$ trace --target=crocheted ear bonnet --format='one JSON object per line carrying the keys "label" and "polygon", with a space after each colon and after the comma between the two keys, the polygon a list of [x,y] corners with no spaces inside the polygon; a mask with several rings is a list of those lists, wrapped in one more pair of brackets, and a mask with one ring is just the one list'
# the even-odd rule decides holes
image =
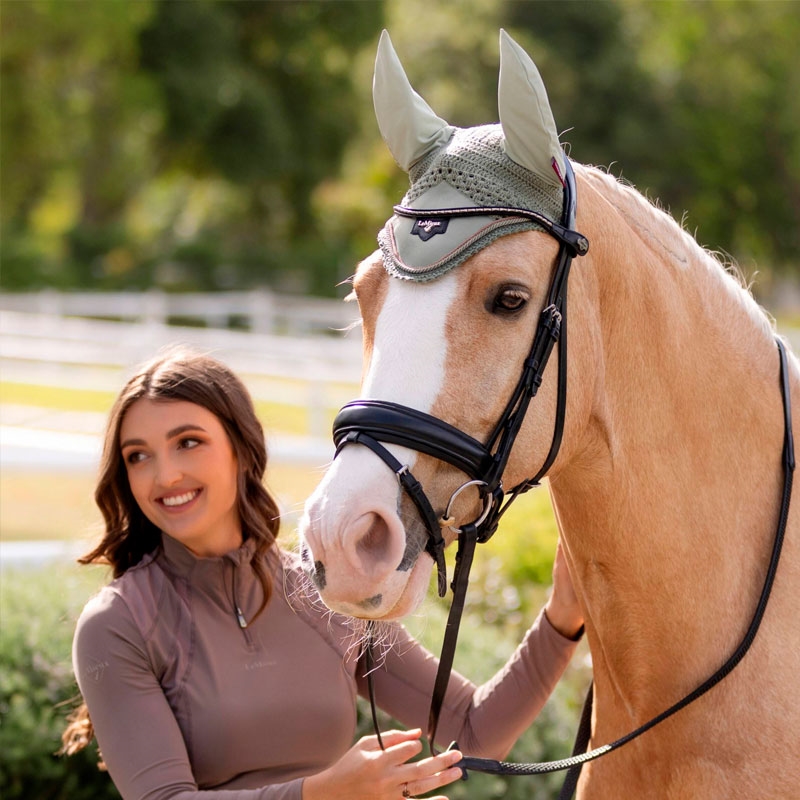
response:
{"label": "crocheted ear bonnet", "polygon": [[[502,123],[464,129],[454,127],[439,118],[410,86],[385,31],[379,47],[374,86],[375,107],[381,131],[398,163],[409,172],[410,187],[401,204],[414,209],[441,209],[473,207],[515,207],[539,212],[556,221],[561,218],[563,198],[563,156],[544,89],[533,62],[505,33],[501,31],[501,69],[498,101]],[[529,218],[490,215],[428,219],[393,215],[379,233],[378,240],[386,270],[395,277],[422,282],[433,280],[447,273],[505,234],[542,228]]]}

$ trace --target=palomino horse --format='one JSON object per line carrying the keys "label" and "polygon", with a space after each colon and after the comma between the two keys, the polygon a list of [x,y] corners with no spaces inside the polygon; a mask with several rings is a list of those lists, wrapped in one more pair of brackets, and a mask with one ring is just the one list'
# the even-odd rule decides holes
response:
{"label": "palomino horse", "polygon": [[[670,217],[599,169],[575,165],[577,227],[592,245],[587,255],[574,261],[568,285],[570,315],[566,399],[561,447],[548,472],[549,488],[570,570],[584,611],[596,686],[590,745],[598,746],[623,736],[686,695],[717,669],[741,640],[761,591],[779,512],[784,420],[774,326],[738,281]],[[485,211],[483,217],[408,219],[400,209],[379,236],[382,249],[360,264],[353,284],[363,320],[364,358],[363,396],[441,419],[478,441],[488,443],[526,361],[560,248],[557,234],[529,218]],[[760,632],[739,666],[702,698],[624,747],[585,766],[578,790],[580,798],[797,798],[800,794],[800,542],[800,502],[790,508],[782,556]],[[403,204],[413,209],[516,206],[559,220],[569,166],[561,149],[544,87],[531,60],[508,36],[501,32],[500,124],[468,129],[451,128],[413,91],[385,34],[376,63],[375,102],[381,131],[399,164],[410,172],[411,186]],[[369,619],[397,619],[413,611],[427,590],[431,567],[422,515],[392,473],[367,446],[343,447],[307,506],[301,526],[303,557],[328,606]],[[546,462],[555,426],[560,373],[554,356],[518,433],[502,477],[506,488],[525,482]],[[438,517],[470,475],[419,448],[387,444],[386,448],[418,478]],[[445,542],[482,513],[488,502],[476,483],[460,493],[442,522]],[[788,354],[788,382],[795,407],[800,406],[797,360]]]}

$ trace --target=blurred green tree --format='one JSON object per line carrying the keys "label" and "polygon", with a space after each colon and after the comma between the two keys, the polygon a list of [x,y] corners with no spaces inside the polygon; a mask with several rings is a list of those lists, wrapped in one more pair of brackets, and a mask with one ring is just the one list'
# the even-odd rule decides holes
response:
{"label": "blurred green tree", "polygon": [[407,183],[379,138],[369,95],[375,44],[381,26],[388,26],[414,85],[439,113],[460,126],[496,120],[497,29],[504,26],[529,50],[543,74],[563,137],[576,160],[610,167],[673,212],[708,246],[729,252],[745,269],[798,271],[800,252],[800,26],[797,2],[585,0],[463,0],[453,5],[416,0],[247,2],[243,0],[199,0],[189,3],[113,0],[33,0],[2,5],[0,286],[164,287],[172,290],[238,288],[262,284],[328,295],[375,244],[375,234]]}
{"label": "blurred green tree", "polygon": [[315,185],[338,170],[340,156],[355,127],[350,65],[362,43],[380,27],[382,2],[219,2],[165,3],[83,0],[71,4],[37,0],[4,6],[2,35],[3,147],[2,286],[45,285],[142,286],[158,284],[173,288],[229,288],[293,276],[302,289],[310,276],[311,289],[334,286],[337,262],[317,233],[310,199]]}
{"label": "blurred green tree", "polygon": [[614,3],[579,0],[568,3],[507,1],[511,22],[520,29],[522,39],[530,35],[537,62],[542,67],[558,123],[570,131],[565,136],[577,161],[606,165],[617,161],[626,178],[681,219],[686,212],[686,224],[704,245],[730,253],[748,270],[756,260],[768,269],[797,269],[800,256],[800,70],[797,43],[800,39],[800,5],[795,2],[756,2],[752,0],[710,0],[706,2],[618,0]]}
{"label": "blurred green tree", "polygon": [[649,4],[645,9],[628,0],[630,32],[639,41],[639,58],[643,71],[649,76],[668,134],[665,141],[654,134],[664,166],[659,195],[676,209],[689,209],[689,228],[698,228],[698,238],[706,245],[723,248],[748,268],[751,261],[782,270],[797,268],[800,257],[800,57],[796,43],[800,42],[800,5],[796,2],[707,2]]}
{"label": "blurred green tree", "polygon": [[94,2],[65,3],[42,1],[4,4],[2,19],[2,86],[0,156],[2,163],[2,285],[85,285],[97,277],[98,260],[109,255],[108,269],[132,261],[122,217],[132,198],[153,174],[152,132],[159,122],[152,83],[137,72],[137,34],[152,12],[152,3]]}
{"label": "blurred green tree", "polygon": [[311,289],[331,288],[336,278],[336,260],[321,245],[310,200],[315,186],[337,171],[342,152],[355,131],[356,110],[351,79],[351,63],[358,49],[380,24],[382,8],[380,3],[238,2],[219,3],[162,3],[141,37],[143,67],[155,77],[165,96],[166,121],[161,142],[173,166],[197,175],[217,177],[240,188],[243,197],[239,215],[226,217],[221,238],[235,243],[242,268],[225,278],[239,285],[253,281],[252,268],[311,277]]}
{"label": "blurred green tree", "polygon": [[[486,33],[504,26],[532,55],[543,76],[562,137],[576,161],[608,167],[683,221],[705,246],[729,253],[746,272],[780,270],[797,272],[800,267],[800,102],[800,59],[794,42],[800,41],[800,5],[796,2],[715,1],[642,3],[637,0],[537,0],[465,0],[456,7],[432,6],[423,0],[388,0],[386,22],[413,85],[438,112],[453,124],[474,125],[496,119],[497,37]],[[406,184],[380,147],[368,162],[346,159],[342,182],[321,194],[329,220],[362,244],[361,254],[374,246],[374,232]],[[391,191],[382,211],[375,198],[379,190]],[[360,141],[356,147],[362,155],[370,150]],[[375,122],[365,119],[364,131]],[[367,96],[363,106],[372,112]]]}

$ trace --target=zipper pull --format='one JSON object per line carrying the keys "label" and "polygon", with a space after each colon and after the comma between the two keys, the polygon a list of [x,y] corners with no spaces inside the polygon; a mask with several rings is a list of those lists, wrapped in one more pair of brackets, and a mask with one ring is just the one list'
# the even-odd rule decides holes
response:
{"label": "zipper pull", "polygon": [[237,604],[236,609],[236,615],[239,624],[241,629],[246,629],[248,624],[239,606]]}

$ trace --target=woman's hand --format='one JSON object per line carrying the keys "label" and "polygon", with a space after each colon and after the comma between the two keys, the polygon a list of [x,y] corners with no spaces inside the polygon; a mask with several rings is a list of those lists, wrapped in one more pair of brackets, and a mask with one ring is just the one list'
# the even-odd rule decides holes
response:
{"label": "woman's hand", "polygon": [[583,614],[576,595],[563,549],[559,537],[553,568],[553,589],[550,597],[545,607],[545,613],[552,626],[560,633],[567,638],[574,639],[578,637],[584,624]]}
{"label": "woman's hand", "polygon": [[[322,772],[304,779],[302,800],[400,800],[429,792],[461,778],[461,770],[453,767],[462,757],[458,751],[449,751],[434,757],[407,763],[422,750],[421,729],[407,731],[390,730],[381,734],[386,750],[381,750],[376,736],[363,737],[338,761]],[[448,800],[443,795],[428,800]]]}

